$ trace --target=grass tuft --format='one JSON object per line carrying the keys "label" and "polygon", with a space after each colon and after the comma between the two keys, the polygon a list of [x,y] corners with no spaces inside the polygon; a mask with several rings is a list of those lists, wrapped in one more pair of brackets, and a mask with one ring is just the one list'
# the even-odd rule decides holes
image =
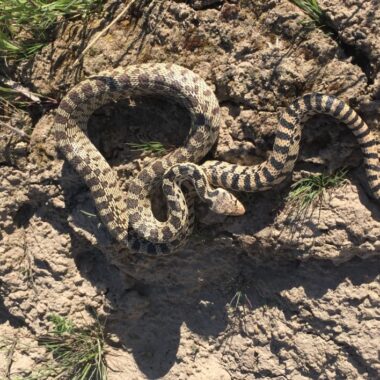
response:
{"label": "grass tuft", "polygon": [[63,16],[72,18],[86,16],[100,4],[102,0],[0,0],[0,55],[4,58],[8,57],[15,58],[26,58],[34,54],[41,49],[44,45],[51,37],[51,30]]}
{"label": "grass tuft", "polygon": [[[103,0],[0,0],[0,72],[6,67],[8,59],[17,60],[30,57],[40,50],[44,45],[52,39],[54,26],[65,17],[73,18],[87,16],[100,5]],[[4,127],[27,138],[25,133],[20,129],[11,125],[10,119],[15,119],[15,114],[20,121],[25,115],[22,109],[41,101],[41,96],[30,91],[26,88],[4,76],[0,73],[0,127]],[[44,102],[55,102],[54,99],[42,97]]]}
{"label": "grass tuft", "polygon": [[139,143],[129,143],[127,144],[132,150],[144,152],[149,153],[153,153],[162,155],[166,153],[167,149],[165,148],[161,142],[155,141],[142,141]]}
{"label": "grass tuft", "polygon": [[330,23],[328,18],[327,18],[326,14],[320,7],[317,0],[290,0],[290,2],[297,6],[302,10],[309,16],[311,20],[307,20],[302,22],[305,26],[309,28],[313,28],[317,27],[328,30],[330,27]]}
{"label": "grass tuft", "polygon": [[104,327],[98,322],[93,326],[80,328],[76,326],[69,320],[57,315],[52,315],[48,318],[53,324],[53,328],[50,334],[39,337],[38,341],[43,346],[52,354],[54,361],[48,363],[39,373],[36,378],[42,373],[47,374],[54,379],[66,378],[72,380],[107,380],[107,366],[105,356],[105,340]]}
{"label": "grass tuft", "polygon": [[286,199],[285,209],[286,215],[286,220],[281,223],[282,227],[278,240],[285,231],[289,232],[290,241],[302,237],[307,229],[308,223],[317,210],[317,224],[319,223],[321,215],[322,207],[326,200],[325,196],[329,191],[342,185],[346,182],[347,169],[341,169],[332,174],[314,174],[299,180],[292,185],[289,193]]}
{"label": "grass tuft", "polygon": [[253,305],[249,296],[250,288],[250,283],[248,279],[248,275],[242,268],[231,280],[227,285],[230,289],[233,295],[229,302],[227,306],[228,315],[230,322],[229,326],[226,331],[227,343],[237,332],[247,334],[246,318],[248,315],[248,311],[253,309]]}
{"label": "grass tuft", "polygon": [[302,211],[307,209],[317,202],[323,202],[327,190],[340,186],[345,182],[346,175],[348,170],[346,169],[342,169],[331,175],[321,174],[311,175],[298,181],[291,186],[291,190],[287,198],[288,201],[299,210]]}
{"label": "grass tuft", "polygon": [[236,311],[237,309],[238,311],[239,306],[242,306],[244,309],[246,304],[250,309],[254,308],[252,306],[252,304],[247,294],[242,290],[238,290],[234,295],[230,301],[228,305],[229,305],[229,307]]}

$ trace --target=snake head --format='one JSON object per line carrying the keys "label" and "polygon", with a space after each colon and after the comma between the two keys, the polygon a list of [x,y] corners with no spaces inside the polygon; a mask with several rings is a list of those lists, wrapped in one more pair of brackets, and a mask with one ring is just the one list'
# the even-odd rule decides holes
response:
{"label": "snake head", "polygon": [[226,190],[221,188],[216,189],[217,194],[212,203],[210,209],[214,212],[218,214],[222,214],[232,216],[237,216],[245,214],[245,208],[241,202],[232,194]]}

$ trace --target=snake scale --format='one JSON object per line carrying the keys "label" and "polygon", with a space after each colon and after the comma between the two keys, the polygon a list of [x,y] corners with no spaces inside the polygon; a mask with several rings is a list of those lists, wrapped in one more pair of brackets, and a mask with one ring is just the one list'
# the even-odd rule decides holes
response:
{"label": "snake scale", "polygon": [[[229,191],[252,192],[266,190],[283,181],[292,170],[298,155],[303,121],[311,114],[327,114],[346,124],[355,136],[362,150],[368,182],[374,197],[380,201],[380,168],[377,142],[368,127],[355,111],[342,101],[332,96],[315,93],[306,95],[292,102],[279,119],[273,149],[266,161],[256,166],[246,166],[217,161],[207,161],[201,165],[198,164],[215,143],[221,119],[220,110],[216,97],[204,80],[190,70],[174,64],[153,63],[132,66],[98,74],[78,84],[67,93],[56,110],[54,132],[60,150],[86,183],[91,192],[101,219],[115,239],[132,252],[146,253],[151,255],[166,254],[176,250],[184,244],[193,227],[193,210],[194,192],[215,212],[230,215],[240,215],[244,213],[244,207]],[[130,180],[127,195],[121,190],[115,173],[97,149],[93,146],[86,133],[88,119],[96,109],[112,101],[136,95],[152,95],[166,97],[181,104],[190,112],[191,128],[184,145],[148,165],[134,178]],[[149,196],[156,181],[162,181],[162,188],[167,200],[167,220],[162,222],[156,219],[152,211]]]}

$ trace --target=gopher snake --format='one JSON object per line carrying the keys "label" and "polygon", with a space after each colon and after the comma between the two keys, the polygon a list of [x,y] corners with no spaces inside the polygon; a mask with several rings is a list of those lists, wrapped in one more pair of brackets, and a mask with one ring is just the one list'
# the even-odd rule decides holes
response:
{"label": "gopher snake", "polygon": [[[189,70],[173,64],[153,64],[133,66],[96,75],[82,82],[69,91],[60,104],[56,112],[54,131],[60,150],[86,183],[91,192],[101,219],[112,235],[132,252],[140,252],[154,255],[170,253],[182,245],[192,230],[192,204],[193,194],[188,190],[190,182],[200,198],[208,204],[213,211],[230,215],[244,214],[244,207],[228,190],[251,192],[265,190],[283,181],[293,168],[298,155],[302,128],[301,123],[305,117],[312,113],[328,114],[345,123],[355,135],[364,155],[365,167],[370,187],[374,196],[380,200],[380,168],[376,141],[364,121],[347,105],[335,97],[319,94],[310,94],[296,100],[285,111],[279,121],[272,152],[267,161],[253,167],[230,164],[225,162],[209,161],[200,166],[192,163],[200,161],[216,142],[220,120],[220,109],[216,98],[212,91],[201,78]],[[117,176],[86,135],[87,122],[93,111],[108,102],[135,95],[156,95],[168,97],[186,107],[191,115],[192,127],[183,146],[148,165],[131,181],[126,196],[118,186]],[[153,184],[156,180],[162,180],[163,191],[167,198],[167,221],[159,222],[152,213],[149,197]],[[209,184],[219,187],[213,190]]]}

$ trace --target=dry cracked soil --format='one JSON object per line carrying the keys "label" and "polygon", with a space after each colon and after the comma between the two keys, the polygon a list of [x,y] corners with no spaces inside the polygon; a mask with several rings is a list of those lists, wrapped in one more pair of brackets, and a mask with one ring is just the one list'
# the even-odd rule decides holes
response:
{"label": "dry cracked soil", "polygon": [[[197,72],[214,89],[224,115],[218,142],[208,157],[252,166],[265,160],[271,150],[278,117],[290,101],[310,91],[337,95],[357,110],[380,140],[380,2],[376,0],[319,0],[329,20],[328,28],[311,27],[306,14],[287,0],[196,1],[139,1],[93,45],[77,64],[78,56],[99,31],[105,28],[125,7],[124,1],[110,0],[89,21],[73,20],[61,23],[54,40],[32,59],[10,68],[15,79],[33,91],[56,101],[35,106],[32,114],[14,115],[9,122],[14,127],[21,125],[30,135],[30,141],[0,126],[0,340],[15,343],[0,350],[0,379],[25,378],[38,369],[47,354],[36,338],[52,328],[47,316],[57,314],[68,318],[80,326],[93,323],[93,311],[106,320],[109,379],[207,379],[211,380],[250,379],[380,379],[380,208],[368,190],[359,147],[347,128],[324,116],[310,118],[303,133],[301,153],[291,179],[271,190],[253,194],[236,194],[246,207],[246,214],[239,217],[220,217],[198,204],[196,228],[186,247],[173,256],[152,258],[130,256],[117,248],[100,222],[87,187],[56,150],[51,130],[56,104],[69,89],[84,78],[104,70],[147,62],[174,62]],[[122,185],[155,155],[133,150],[128,144],[152,140],[161,142],[168,149],[182,144],[191,123],[185,110],[165,99],[153,97],[120,101],[97,110],[89,122],[89,136],[120,176]],[[327,193],[324,200],[308,213],[296,216],[287,203],[291,183],[311,173],[330,172],[344,166],[350,168],[343,184]]]}

